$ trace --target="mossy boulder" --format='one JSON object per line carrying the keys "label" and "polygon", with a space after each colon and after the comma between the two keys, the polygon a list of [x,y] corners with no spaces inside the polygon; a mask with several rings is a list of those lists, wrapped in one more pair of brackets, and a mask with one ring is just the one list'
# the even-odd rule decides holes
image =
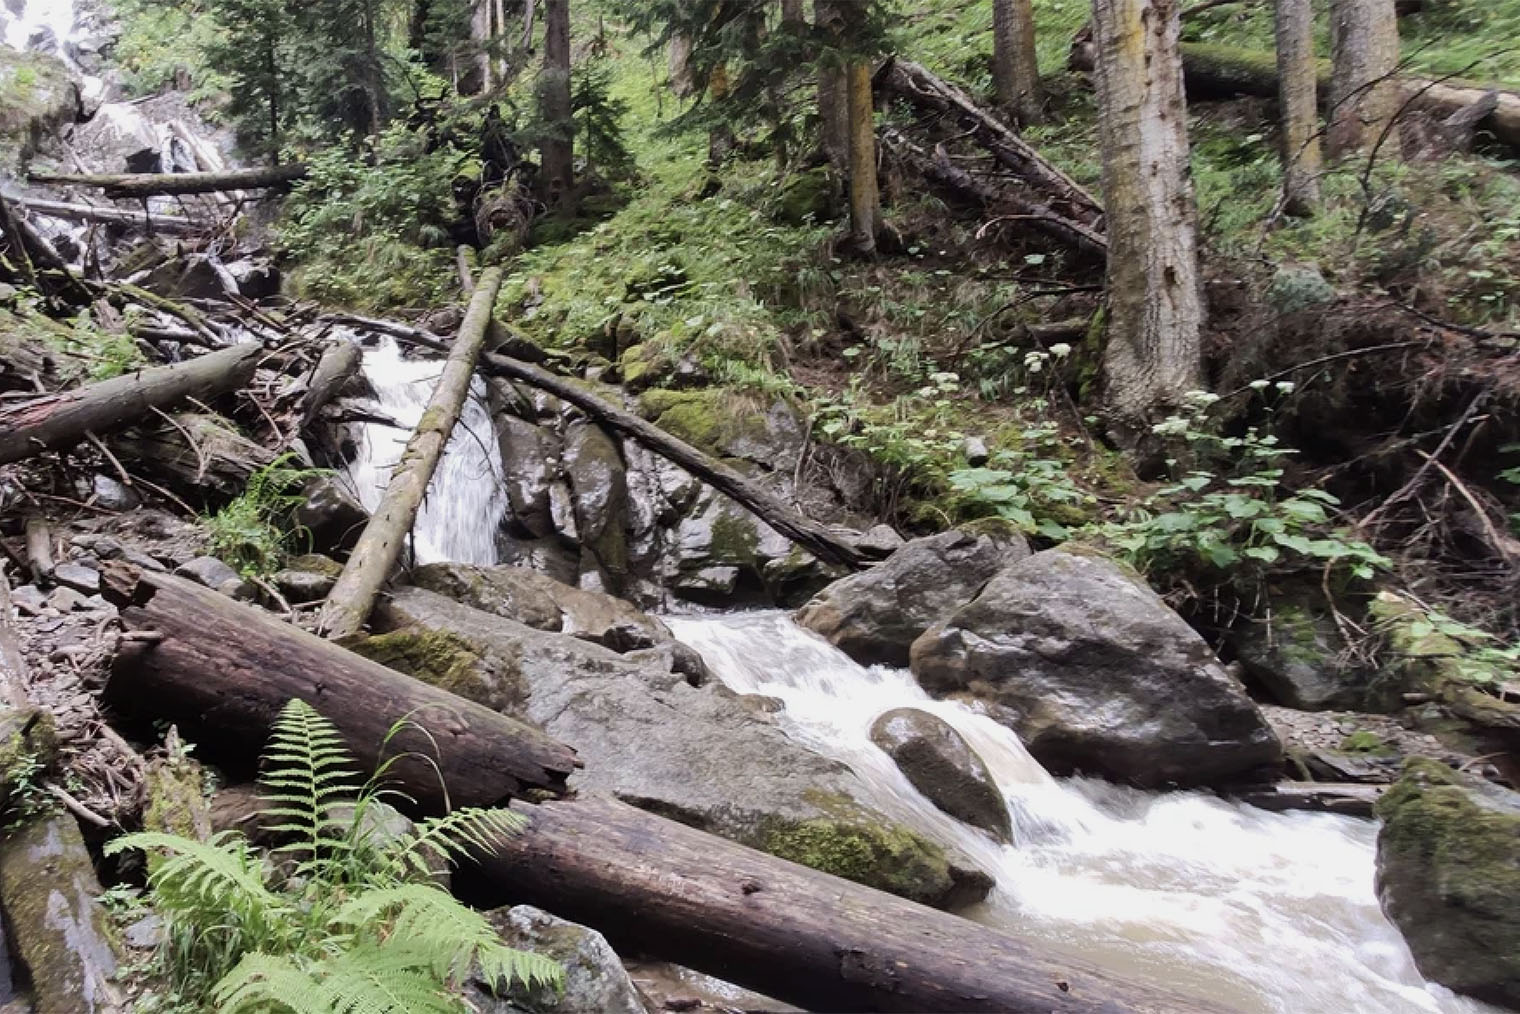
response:
{"label": "mossy boulder", "polygon": [[1381,905],[1403,934],[1422,974],[1456,991],[1493,1003],[1520,1010],[1520,795],[1454,771],[1433,760],[1418,757],[1407,762],[1402,778],[1377,802],[1376,813],[1384,821],[1378,836],[1377,885]]}
{"label": "mossy boulder", "polygon": [[642,393],[637,401],[640,414],[668,432],[716,456],[752,462],[766,468],[791,467],[804,442],[806,430],[796,410],[782,400],[765,401],[719,389],[676,390],[653,388]]}
{"label": "mossy boulder", "polygon": [[785,184],[775,209],[775,219],[784,224],[798,226],[829,221],[834,217],[838,194],[838,185],[826,166],[794,174]]}
{"label": "mossy boulder", "polygon": [[177,747],[177,736],[167,755],[155,758],[147,764],[145,774],[146,801],[143,813],[144,830],[168,833],[199,840],[207,840],[212,834],[211,802],[207,794],[208,781],[206,769]]}
{"label": "mossy boulder", "polygon": [[66,66],[54,56],[36,52],[20,52],[0,44],[0,169],[19,169],[39,148],[45,137],[79,118],[82,111],[79,91]]}
{"label": "mossy boulder", "polygon": [[450,632],[410,626],[357,639],[346,645],[353,651],[383,665],[455,694],[505,713],[517,713],[525,697],[525,687],[520,670],[507,659],[484,659],[469,641]]}
{"label": "mossy boulder", "polygon": [[0,804],[9,804],[17,794],[35,790],[42,774],[51,768],[56,759],[58,746],[55,725],[50,713],[34,708],[26,707],[0,712]]}
{"label": "mossy boulder", "polygon": [[1375,674],[1347,660],[1349,655],[1340,632],[1327,610],[1312,603],[1310,595],[1289,595],[1275,601],[1268,616],[1247,619],[1230,632],[1230,644],[1247,674],[1280,704],[1300,710],[1358,709],[1385,710],[1397,706],[1398,700],[1390,681],[1381,681],[1384,689],[1380,693]]}
{"label": "mossy boulder", "polygon": [[572,506],[577,533],[583,549],[582,570],[587,570],[588,555],[602,589],[609,592],[621,591],[630,578],[630,565],[628,541],[628,490],[626,469],[617,445],[600,427],[588,422],[572,424],[566,434],[564,446],[564,468],[574,495]]}

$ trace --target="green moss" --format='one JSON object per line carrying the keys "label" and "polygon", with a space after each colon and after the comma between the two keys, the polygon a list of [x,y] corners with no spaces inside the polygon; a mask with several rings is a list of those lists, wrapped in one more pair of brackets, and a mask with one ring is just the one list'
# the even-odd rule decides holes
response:
{"label": "green moss", "polygon": [[494,697],[493,688],[480,671],[481,658],[466,641],[450,633],[411,629],[405,629],[360,639],[349,645],[350,649],[367,658],[429,684],[474,701],[484,702]]}
{"label": "green moss", "polygon": [[204,841],[211,835],[211,817],[206,792],[206,775],[203,767],[186,756],[174,758],[160,758],[149,764],[145,781],[147,800],[143,813],[143,826],[145,830],[169,833]]}
{"label": "green moss", "polygon": [[726,445],[742,437],[764,438],[766,434],[765,415],[754,400],[717,389],[682,391],[656,388],[642,392],[638,402],[640,412],[662,429],[708,452],[721,455]]}
{"label": "green moss", "polygon": [[784,185],[775,213],[776,220],[789,225],[797,226],[826,221],[833,217],[835,196],[835,184],[827,168],[819,168],[795,174]]}
{"label": "green moss", "polygon": [[0,805],[11,819],[23,817],[37,810],[46,799],[40,788],[40,779],[56,760],[58,743],[53,718],[49,713],[30,708],[9,710],[0,715]]}
{"label": "green moss", "polygon": [[855,819],[827,817],[794,822],[774,820],[762,830],[761,849],[800,864],[927,904],[939,904],[951,891],[954,883],[943,849],[900,826]]}
{"label": "green moss", "polygon": [[1384,752],[1387,748],[1387,744],[1376,734],[1368,730],[1358,730],[1345,737],[1340,745],[1340,750],[1351,753],[1377,753]]}
{"label": "green moss", "polygon": [[711,533],[710,556],[715,561],[734,564],[749,564],[755,562],[759,541],[759,536],[755,521],[747,515],[737,511],[725,511],[714,520]]}

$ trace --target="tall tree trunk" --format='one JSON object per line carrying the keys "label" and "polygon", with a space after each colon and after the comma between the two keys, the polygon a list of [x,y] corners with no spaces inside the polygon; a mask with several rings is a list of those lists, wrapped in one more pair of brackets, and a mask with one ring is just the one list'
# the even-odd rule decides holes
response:
{"label": "tall tree trunk", "polygon": [[1311,215],[1319,204],[1322,162],[1317,105],[1317,70],[1313,42],[1313,14],[1310,0],[1277,0],[1275,13],[1282,143],[1284,208],[1291,215]]}
{"label": "tall tree trunk", "polygon": [[493,70],[490,56],[492,0],[476,0],[471,12],[471,40],[477,48],[475,57],[477,72],[480,78],[480,85],[482,93],[488,93],[493,89],[494,83]]}
{"label": "tall tree trunk", "polygon": [[1395,0],[1331,0],[1332,73],[1329,96],[1330,108],[1327,141],[1331,157],[1337,159],[1352,151],[1377,143],[1387,130],[1390,134],[1393,152],[1398,153],[1397,136],[1392,134],[1392,121],[1400,106],[1400,89],[1393,77],[1399,61],[1399,40]]}
{"label": "tall tree trunk", "polygon": [[365,40],[365,66],[363,72],[369,132],[371,137],[378,138],[384,120],[387,114],[381,63],[375,22],[379,15],[378,0],[371,0],[363,8],[363,28]]}
{"label": "tall tree trunk", "polygon": [[547,133],[541,147],[541,196],[546,206],[552,210],[572,211],[574,206],[573,150],[573,125],[571,99],[570,25],[569,0],[545,0],[544,10],[545,22],[544,61],[540,79],[540,112]]}
{"label": "tall tree trunk", "polygon": [[868,61],[856,57],[847,67],[850,138],[850,197],[852,242],[860,254],[870,256],[876,253],[876,238],[881,219],[876,160],[876,145],[871,67]]}
{"label": "tall tree trunk", "polygon": [[1028,125],[1040,122],[1043,116],[1043,95],[1038,74],[1035,29],[1031,0],[993,0],[994,48],[993,73],[999,104],[1022,124]]}
{"label": "tall tree trunk", "polygon": [[781,0],[781,19],[783,23],[792,24],[801,24],[804,20],[804,5],[803,0]]}
{"label": "tall tree trunk", "polygon": [[1189,153],[1179,40],[1179,0],[1093,0],[1102,176],[1109,248],[1107,275],[1108,328],[1104,367],[1116,438],[1134,445],[1148,432],[1148,422],[1161,410],[1179,405],[1183,395],[1201,384],[1200,332],[1202,315],[1196,249],[1196,207],[1189,171]]}
{"label": "tall tree trunk", "polygon": [[[819,63],[817,91],[820,121],[820,145],[831,166],[840,171],[847,171],[849,164],[849,111],[845,69],[837,60],[826,58]],[[842,33],[842,15],[835,0],[814,0],[814,25],[831,35],[836,41]]]}
{"label": "tall tree trunk", "polygon": [[692,48],[692,38],[682,32],[672,35],[667,45],[667,60],[669,87],[678,98],[684,98],[693,93],[694,84],[689,64]]}

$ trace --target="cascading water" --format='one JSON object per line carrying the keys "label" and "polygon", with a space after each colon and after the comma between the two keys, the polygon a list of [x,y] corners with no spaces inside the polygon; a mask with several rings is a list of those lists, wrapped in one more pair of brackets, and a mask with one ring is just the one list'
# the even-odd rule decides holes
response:
{"label": "cascading water", "polygon": [[[413,556],[418,564],[445,560],[489,566],[498,560],[494,534],[507,508],[500,448],[485,400],[484,383],[476,377],[428,490],[424,504],[413,527]],[[353,492],[368,510],[374,511],[411,434],[425,410],[442,367],[441,359],[406,359],[393,339],[381,338],[363,349],[362,370],[374,393],[374,411],[396,424],[372,421],[351,424],[349,434],[358,450],[344,472]]]}
{"label": "cascading water", "polygon": [[[1126,975],[1204,996],[1235,1010],[1287,1014],[1389,1014],[1420,1011],[1470,1014],[1493,1009],[1423,982],[1397,929],[1382,916],[1373,889],[1375,825],[1369,821],[1323,814],[1273,813],[1199,793],[1154,794],[1081,779],[1055,780],[1029,755],[1013,732],[961,703],[932,700],[905,671],[861,666],[781,613],[754,613],[716,617],[667,617],[676,636],[701,652],[712,671],[734,691],[778,698],[789,733],[854,769],[880,809],[961,850],[996,877],[996,888],[971,917]],[[898,706],[930,711],[956,728],[987,764],[1008,802],[1016,844],[1008,847],[944,814],[923,797],[867,735],[875,716]]]}

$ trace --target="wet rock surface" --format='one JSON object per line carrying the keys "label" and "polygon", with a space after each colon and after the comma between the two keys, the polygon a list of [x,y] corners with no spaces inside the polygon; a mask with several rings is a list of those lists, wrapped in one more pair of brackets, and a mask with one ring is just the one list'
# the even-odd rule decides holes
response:
{"label": "wet rock surface", "polygon": [[1310,596],[1288,598],[1277,604],[1269,617],[1248,621],[1230,633],[1231,646],[1250,679],[1265,689],[1278,704],[1301,710],[1365,708],[1387,711],[1398,704],[1396,688],[1376,679],[1376,674],[1356,664],[1332,618],[1314,603]]}
{"label": "wet rock surface", "polygon": [[872,741],[892,758],[908,779],[924,796],[945,812],[1006,842],[1011,840],[1012,830],[1007,806],[985,763],[952,726],[930,713],[914,708],[899,708],[884,713],[873,722],[870,732]]}
{"label": "wet rock surface", "polygon": [[528,905],[494,910],[486,914],[507,946],[542,954],[559,963],[565,972],[565,987],[562,993],[543,987],[530,988],[519,983],[493,990],[477,982],[472,988],[472,1003],[483,1014],[645,1014],[646,1008],[619,957],[599,932]]}
{"label": "wet rock surface", "polygon": [[1201,638],[1138,578],[1100,556],[1048,549],[998,572],[977,598],[913,642],[912,671],[931,694],[967,693],[988,703],[991,716],[1015,729],[1037,760],[1056,771],[1081,771],[1143,786],[1212,784],[1251,778],[1280,763],[1282,744],[1241,684],[1227,673]]}

